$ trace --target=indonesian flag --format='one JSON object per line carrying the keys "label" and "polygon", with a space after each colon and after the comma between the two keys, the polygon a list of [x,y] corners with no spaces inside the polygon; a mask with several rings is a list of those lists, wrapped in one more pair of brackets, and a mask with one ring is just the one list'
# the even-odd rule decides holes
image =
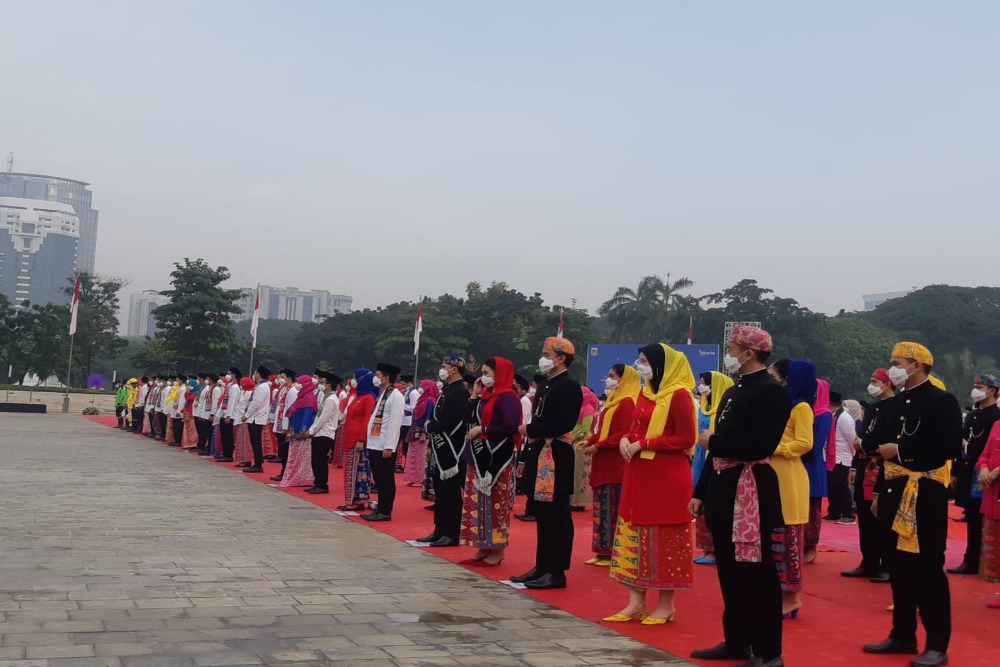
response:
{"label": "indonesian flag", "polygon": [[418,308],[414,334],[414,356],[418,355],[420,344],[420,337],[422,330],[422,304],[418,304]]}
{"label": "indonesian flag", "polygon": [[564,337],[564,322],[563,311],[560,311],[560,318],[557,333],[557,337],[562,338]]}
{"label": "indonesian flag", "polygon": [[693,341],[693,316],[691,316],[689,323],[689,329],[687,337],[687,345],[692,345]]}
{"label": "indonesian flag", "polygon": [[255,348],[257,341],[257,333],[259,321],[260,301],[259,296],[259,287],[256,294],[255,303],[251,322],[250,331],[252,338],[252,347]]}
{"label": "indonesian flag", "polygon": [[80,294],[80,280],[78,275],[75,282],[75,285],[71,308],[71,318],[69,326],[69,335],[72,336],[76,334]]}

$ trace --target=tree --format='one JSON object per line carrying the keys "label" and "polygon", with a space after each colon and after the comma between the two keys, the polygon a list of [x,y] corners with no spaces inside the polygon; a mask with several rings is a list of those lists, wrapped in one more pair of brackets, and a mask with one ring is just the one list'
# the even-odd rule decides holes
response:
{"label": "tree", "polygon": [[669,272],[665,281],[657,275],[643,277],[636,289],[623,286],[618,288],[612,297],[603,303],[598,310],[599,315],[606,316],[613,325],[616,336],[628,338],[630,342],[644,342],[667,340],[670,330],[672,315],[677,312],[680,302],[678,292],[693,286],[694,282],[685,277],[671,281]]}
{"label": "tree", "polygon": [[996,359],[985,355],[977,355],[967,348],[957,352],[951,352],[935,355],[935,362],[933,373],[945,382],[949,390],[957,396],[960,401],[967,402],[968,398],[966,394],[971,388],[975,375],[982,373],[998,373]]}
{"label": "tree", "polygon": [[166,353],[172,355],[174,364],[178,370],[187,371],[227,367],[241,348],[235,336],[232,316],[241,312],[236,303],[244,294],[239,290],[221,288],[221,284],[230,278],[229,270],[223,266],[212,268],[203,259],[191,260],[185,257],[182,263],[175,263],[171,276],[172,289],[160,293],[171,298],[170,303],[159,306],[154,313],[159,330],[155,336],[164,346]]}
{"label": "tree", "polygon": [[[80,298],[78,310],[77,327],[73,345],[73,376],[80,381],[91,374],[94,360],[115,355],[126,346],[127,341],[117,335],[118,327],[119,293],[128,283],[125,279],[80,273]],[[75,280],[71,278],[64,292],[72,298]],[[69,309],[65,306],[60,306],[64,309],[67,328],[69,320]],[[68,385],[83,384],[81,381],[74,383],[72,377],[65,380]]]}
{"label": "tree", "polygon": [[825,320],[822,327],[822,336],[818,336],[819,341],[807,354],[807,358],[815,362],[820,376],[829,381],[833,390],[841,392],[845,398],[851,397],[868,400],[866,388],[872,373],[878,368],[887,366],[894,343],[894,335],[855,314],[842,314]]}

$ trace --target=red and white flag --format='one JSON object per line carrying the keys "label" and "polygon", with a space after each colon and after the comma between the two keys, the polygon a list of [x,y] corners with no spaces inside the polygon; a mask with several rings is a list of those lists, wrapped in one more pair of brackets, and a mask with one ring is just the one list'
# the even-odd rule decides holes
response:
{"label": "red and white flag", "polygon": [[418,308],[414,334],[414,355],[418,355],[420,344],[420,337],[422,330],[422,304],[418,304]]}
{"label": "red and white flag", "polygon": [[72,336],[76,334],[79,307],[80,293],[80,281],[79,276],[76,279],[71,308],[71,318],[69,326],[69,335]]}
{"label": "red and white flag", "polygon": [[693,341],[693,316],[691,316],[689,323],[689,329],[687,337],[687,345],[692,345]]}
{"label": "red and white flag", "polygon": [[259,321],[260,301],[259,287],[256,294],[255,303],[250,327],[250,331],[252,338],[252,347],[255,348],[257,341],[257,333]]}
{"label": "red and white flag", "polygon": [[563,311],[560,311],[560,318],[557,333],[557,337],[562,338],[564,337],[564,322]]}

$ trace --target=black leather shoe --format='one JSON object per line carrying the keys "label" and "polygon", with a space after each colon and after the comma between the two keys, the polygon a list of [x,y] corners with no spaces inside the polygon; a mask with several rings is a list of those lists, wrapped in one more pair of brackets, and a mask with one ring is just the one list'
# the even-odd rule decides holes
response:
{"label": "black leather shoe", "polygon": [[855,578],[859,578],[872,577],[873,575],[867,570],[861,567],[859,567],[852,570],[846,571],[842,571],[841,575],[845,577]]}
{"label": "black leather shoe", "polygon": [[237,464],[233,467],[241,468],[244,468],[251,467],[252,464],[249,462],[242,462]]}
{"label": "black leather shoe", "polygon": [[321,494],[328,494],[330,489],[326,488],[313,487],[305,492],[312,495]]}
{"label": "black leather shoe", "polygon": [[930,650],[926,650],[910,662],[912,667],[938,667],[948,664],[948,657],[945,652]]}
{"label": "black leather shoe", "polygon": [[219,462],[224,463],[231,463],[235,460],[231,457],[223,457],[215,459]]}
{"label": "black leather shoe", "polygon": [[974,575],[978,574],[978,568],[974,568],[966,563],[967,562],[962,562],[959,566],[952,568],[948,568],[947,572],[951,574],[964,575]]}
{"label": "black leather shoe", "polygon": [[557,589],[566,587],[566,579],[564,575],[555,575],[547,573],[535,579],[524,582],[525,587],[531,589]]}
{"label": "black leather shoe", "polygon": [[275,482],[279,482],[283,479],[281,475],[277,475],[269,478],[270,480]]}
{"label": "black leather shoe", "polygon": [[870,578],[870,582],[875,583],[890,583],[891,579],[889,573],[883,571]]}
{"label": "black leather shoe", "polygon": [[715,646],[707,649],[702,649],[691,651],[691,657],[704,660],[745,660],[750,659],[750,653],[749,648],[739,651],[733,651],[728,648],[726,642],[724,641]]}
{"label": "black leather shoe", "polygon": [[253,466],[243,469],[243,473],[262,473],[264,472],[262,467]]}
{"label": "black leather shoe", "polygon": [[533,515],[522,514],[520,515],[515,515],[516,519],[527,522],[533,522],[537,520]]}
{"label": "black leather shoe", "polygon": [[430,510],[432,511],[436,509],[436,505],[432,504],[424,507],[425,510]]}
{"label": "black leather shoe", "polygon": [[459,542],[458,538],[444,536],[429,544],[428,546],[433,547],[446,547],[459,546]]}
{"label": "black leather shoe", "polygon": [[433,533],[429,535],[421,538],[418,538],[414,541],[422,543],[432,543],[437,541],[442,537],[436,533]]}
{"label": "black leather shoe", "polygon": [[863,645],[864,652],[876,654],[917,654],[918,651],[916,642],[904,642],[891,638],[880,643]]}
{"label": "black leather shoe", "polygon": [[524,583],[538,578],[544,574],[542,571],[537,568],[532,568],[531,570],[521,575],[514,576],[510,577],[510,581],[514,583]]}
{"label": "black leather shoe", "polygon": [[391,515],[387,515],[377,511],[370,514],[364,515],[363,514],[362,519],[371,522],[382,522],[391,520]]}

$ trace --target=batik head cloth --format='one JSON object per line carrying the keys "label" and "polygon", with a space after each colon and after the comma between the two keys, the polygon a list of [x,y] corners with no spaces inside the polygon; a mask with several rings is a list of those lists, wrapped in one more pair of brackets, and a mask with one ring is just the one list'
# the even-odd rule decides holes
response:
{"label": "batik head cloth", "polygon": [[891,385],[891,381],[886,368],[878,368],[873,372],[872,377],[874,379]]}
{"label": "batik head cloth", "polygon": [[447,355],[443,357],[442,363],[460,368],[464,368],[466,363],[463,357],[456,355]]}
{"label": "batik head cloth", "polygon": [[575,355],[575,348],[571,341],[565,338],[557,337],[550,337],[545,340],[544,346],[550,348],[554,353],[564,355]]}
{"label": "batik head cloth", "polygon": [[746,325],[736,325],[732,331],[729,342],[743,348],[761,352],[771,352],[773,349],[773,341],[771,335],[766,331],[760,328]]}
{"label": "batik head cloth", "polygon": [[899,342],[892,350],[891,357],[896,357],[910,359],[928,366],[934,366],[934,358],[928,348],[918,343],[912,342]]}
{"label": "batik head cloth", "polygon": [[1000,376],[990,373],[983,373],[975,375],[974,384],[984,385],[989,387],[1000,388]]}

